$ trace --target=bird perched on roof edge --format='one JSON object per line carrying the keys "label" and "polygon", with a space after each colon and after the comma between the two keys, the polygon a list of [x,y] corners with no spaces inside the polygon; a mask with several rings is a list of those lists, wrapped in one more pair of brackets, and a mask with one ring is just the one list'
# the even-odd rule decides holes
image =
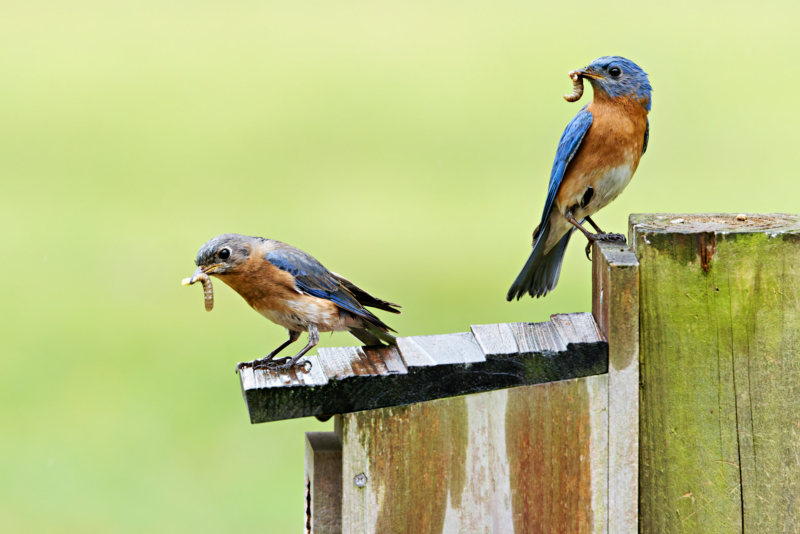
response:
{"label": "bird perched on roof edge", "polygon": [[[554,289],[558,281],[564,254],[572,232],[580,230],[589,240],[586,250],[587,256],[593,242],[599,240],[626,241],[622,234],[606,234],[592,221],[591,216],[614,200],[629,183],[648,144],[652,87],[645,72],[630,60],[617,56],[605,56],[594,60],[588,67],[569,73],[575,83],[575,92],[564,99],[575,102],[582,93],[582,79],[589,79],[595,96],[570,122],[561,137],[551,172],[548,194],[540,222],[533,234],[533,251],[508,292],[506,300],[518,299],[527,293],[534,297],[543,296]],[[593,235],[581,225],[585,220],[599,233]]]}
{"label": "bird perched on roof edge", "polygon": [[[305,354],[318,343],[320,332],[347,331],[367,345],[396,344],[392,329],[367,309],[366,306],[398,314],[400,306],[374,297],[345,278],[328,270],[312,256],[292,246],[275,240],[232,234],[223,234],[212,239],[202,246],[196,258],[197,268],[191,280],[203,274],[217,277],[241,295],[254,310],[273,322],[286,328],[289,334],[288,340],[263,358],[237,365],[237,371],[246,366],[257,368],[273,367],[290,368]],[[300,337],[301,332],[309,332],[308,344],[293,358],[273,359],[277,354]]]}

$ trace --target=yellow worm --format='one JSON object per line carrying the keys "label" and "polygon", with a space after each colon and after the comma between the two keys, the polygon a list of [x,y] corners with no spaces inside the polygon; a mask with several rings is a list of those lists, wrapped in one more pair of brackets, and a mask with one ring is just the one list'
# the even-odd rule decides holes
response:
{"label": "yellow worm", "polygon": [[201,273],[197,275],[183,280],[182,285],[191,285],[198,281],[202,283],[204,290],[205,311],[211,311],[214,305],[213,288],[211,281],[208,275],[204,273]]}
{"label": "yellow worm", "polygon": [[582,97],[584,89],[583,82],[583,78],[575,71],[570,71],[569,76],[573,82],[573,92],[569,95],[563,95],[565,100],[569,102],[576,102]]}

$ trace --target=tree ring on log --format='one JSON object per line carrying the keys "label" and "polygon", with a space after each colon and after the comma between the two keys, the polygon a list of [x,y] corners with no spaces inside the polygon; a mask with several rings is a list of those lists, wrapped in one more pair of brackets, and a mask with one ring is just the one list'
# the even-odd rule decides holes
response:
{"label": "tree ring on log", "polygon": [[[800,229],[800,216],[780,213],[770,214],[746,214],[744,220],[740,214],[715,214],[660,214],[656,217],[634,223],[637,228],[646,230],[693,234],[705,232],[720,233],[731,232],[759,232],[772,229],[780,229],[787,230],[793,227]],[[672,222],[680,219],[680,224]]]}

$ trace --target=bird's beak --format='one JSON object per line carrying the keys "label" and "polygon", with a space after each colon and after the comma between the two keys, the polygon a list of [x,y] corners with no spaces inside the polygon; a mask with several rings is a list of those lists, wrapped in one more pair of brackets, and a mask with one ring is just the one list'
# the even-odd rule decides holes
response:
{"label": "bird's beak", "polygon": [[592,79],[602,79],[604,78],[600,75],[593,72],[587,71],[589,70],[581,69],[583,70],[579,70],[575,71],[579,76]]}
{"label": "bird's beak", "polygon": [[206,274],[211,274],[219,268],[223,266],[222,262],[217,264],[215,264],[208,266],[204,267],[200,267],[196,270],[195,275],[200,273],[201,272],[205,273]]}
{"label": "bird's beak", "polygon": [[182,281],[182,285],[191,285],[197,281],[197,277],[201,274],[211,274],[215,270],[222,266],[222,264],[214,264],[210,266],[199,266],[190,278],[187,278]]}

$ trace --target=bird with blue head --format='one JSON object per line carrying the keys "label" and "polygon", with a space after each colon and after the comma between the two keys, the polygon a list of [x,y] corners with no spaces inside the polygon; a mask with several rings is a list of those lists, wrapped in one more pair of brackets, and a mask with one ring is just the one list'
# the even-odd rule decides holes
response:
{"label": "bird with blue head", "polygon": [[[237,372],[244,367],[289,369],[297,364],[299,359],[319,343],[320,332],[348,331],[367,346],[396,345],[392,329],[365,307],[369,307],[393,313],[400,313],[398,305],[376,298],[343,277],[328,270],[312,256],[290,245],[275,240],[234,234],[223,234],[210,240],[201,247],[195,261],[197,268],[192,277],[184,280],[185,286],[201,280],[206,290],[206,309],[210,311],[213,304],[213,295],[208,275],[220,279],[240,295],[256,311],[269,320],[287,329],[290,338],[263,358],[237,364]],[[276,355],[299,338],[302,332],[308,332],[308,344],[295,357],[275,359]],[[306,371],[310,370],[310,362],[306,360],[302,366]]]}
{"label": "bird with blue head", "polygon": [[[625,243],[624,235],[604,233],[591,217],[618,197],[631,180],[648,145],[652,87],[645,72],[632,61],[618,56],[605,56],[594,60],[586,68],[569,72],[574,84],[573,95],[564,95],[567,101],[574,102],[582,96],[583,80],[589,80],[593,89],[593,100],[581,109],[567,126],[560,139],[551,172],[548,191],[540,222],[533,234],[533,250],[507,294],[507,300],[518,299],[527,294],[533,297],[544,296],[554,289],[558,281],[564,254],[572,233],[577,230],[587,238],[586,253],[588,257],[593,242],[606,240]],[[587,221],[597,233],[590,233],[583,225]]]}

